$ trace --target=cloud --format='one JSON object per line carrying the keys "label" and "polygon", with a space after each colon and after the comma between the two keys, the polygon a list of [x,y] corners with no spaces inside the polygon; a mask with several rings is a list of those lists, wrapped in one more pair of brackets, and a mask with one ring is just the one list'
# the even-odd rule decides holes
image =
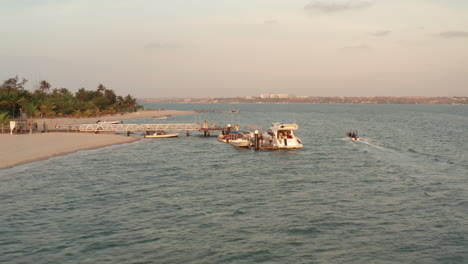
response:
{"label": "cloud", "polygon": [[307,11],[321,13],[332,13],[345,11],[349,10],[353,10],[364,9],[369,7],[373,5],[373,3],[368,1],[363,1],[359,0],[355,1],[335,0],[331,0],[327,1],[323,0],[313,0],[303,8]]}
{"label": "cloud", "polygon": [[170,43],[158,42],[150,42],[144,46],[144,49],[149,49],[147,50],[156,49],[170,49],[177,48],[178,46],[174,44]]}
{"label": "cloud", "polygon": [[269,25],[275,25],[279,23],[278,20],[272,19],[268,20],[266,20],[265,19],[264,24]]}
{"label": "cloud", "polygon": [[437,36],[441,37],[442,38],[448,39],[459,38],[468,38],[468,31],[445,31],[437,34]]}
{"label": "cloud", "polygon": [[2,8],[15,9],[21,9],[33,7],[55,6],[58,6],[65,5],[68,3],[72,2],[72,0],[0,0],[0,7]]}
{"label": "cloud", "polygon": [[392,33],[391,32],[390,30],[381,30],[383,31],[379,31],[369,32],[368,34],[375,37],[383,37],[388,35]]}
{"label": "cloud", "polygon": [[340,49],[343,51],[360,51],[358,52],[370,51],[371,49],[371,47],[365,44],[360,44],[362,45],[352,46],[347,46]]}

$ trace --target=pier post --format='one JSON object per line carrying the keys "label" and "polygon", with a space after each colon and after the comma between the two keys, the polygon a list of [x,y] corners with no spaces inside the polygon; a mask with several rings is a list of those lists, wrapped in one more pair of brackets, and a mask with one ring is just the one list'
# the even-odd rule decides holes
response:
{"label": "pier post", "polygon": [[254,131],[255,144],[255,148],[257,151],[260,147],[259,136],[259,131],[257,130]]}
{"label": "pier post", "polygon": [[230,139],[231,133],[231,124],[228,124],[227,127],[227,134],[226,141],[228,144]]}
{"label": "pier post", "polygon": [[190,134],[189,130],[186,130],[186,136],[190,136]]}

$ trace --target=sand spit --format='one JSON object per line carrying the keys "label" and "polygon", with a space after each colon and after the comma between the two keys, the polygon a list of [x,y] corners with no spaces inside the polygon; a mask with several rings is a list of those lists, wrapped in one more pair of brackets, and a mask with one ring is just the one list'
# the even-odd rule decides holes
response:
{"label": "sand spit", "polygon": [[37,133],[35,134],[26,134],[18,135],[0,134],[0,144],[1,148],[0,169],[3,169],[27,163],[41,160],[45,160],[49,158],[75,152],[81,150],[94,149],[107,146],[132,142],[140,140],[137,138],[118,135],[77,133]]}
{"label": "sand spit", "polygon": [[[0,169],[4,169],[27,163],[41,160],[45,160],[51,157],[63,155],[81,150],[94,149],[107,146],[132,142],[140,140],[138,138],[112,134],[65,133],[36,133],[32,134],[17,134],[13,135],[7,134],[0,134]],[[157,111],[152,110],[137,111],[139,112],[88,118],[65,118],[33,119],[39,126],[44,123],[61,126],[88,123],[94,123],[99,120],[102,121],[120,121],[140,118],[173,115],[192,114],[196,112],[188,111],[164,110]]]}
{"label": "sand spit", "polygon": [[44,122],[48,125],[58,125],[58,126],[79,124],[96,123],[97,120],[104,121],[120,121],[139,118],[164,116],[175,115],[193,114],[197,112],[189,111],[165,110],[143,110],[137,112],[121,114],[101,116],[100,117],[80,118],[56,118],[34,119],[34,120],[40,127]]}

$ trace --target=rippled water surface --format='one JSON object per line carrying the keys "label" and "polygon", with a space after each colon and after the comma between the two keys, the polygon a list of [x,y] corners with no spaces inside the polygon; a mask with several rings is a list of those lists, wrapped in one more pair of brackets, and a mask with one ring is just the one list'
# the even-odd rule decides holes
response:
{"label": "rippled water surface", "polygon": [[[210,113],[172,117],[167,120],[140,119],[127,122],[156,123],[179,123],[208,122],[240,124],[241,129],[266,128],[273,122],[295,122],[300,125],[297,134],[305,145],[304,149],[289,151],[258,151],[236,148],[220,142],[214,137],[203,137],[197,132],[172,139],[143,139],[139,142],[76,153],[0,171],[0,263],[468,263],[468,106],[375,105],[169,105],[146,105],[177,110],[204,109],[226,111],[234,107],[241,110],[240,114]],[[358,130],[363,139],[359,142],[348,141],[344,133],[350,130]]]}

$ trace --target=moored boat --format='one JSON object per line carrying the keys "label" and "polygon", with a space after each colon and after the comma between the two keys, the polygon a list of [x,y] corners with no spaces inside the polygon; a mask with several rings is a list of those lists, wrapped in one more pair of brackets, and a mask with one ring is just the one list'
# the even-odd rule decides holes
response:
{"label": "moored boat", "polygon": [[151,134],[147,132],[144,136],[146,138],[167,138],[178,137],[179,135],[179,133],[169,133],[165,131],[157,131],[152,134]]}
{"label": "moored boat", "polygon": [[299,128],[297,124],[272,123],[272,126],[263,133],[259,135],[260,138],[258,143],[262,146],[257,146],[257,148],[268,149],[295,149],[302,148],[303,146],[301,139],[297,137],[294,133]]}
{"label": "moored boat", "polygon": [[228,143],[229,137],[229,135],[225,134],[219,134],[218,136],[218,140],[219,140],[224,143]]}
{"label": "moored boat", "polygon": [[251,141],[250,132],[245,132],[235,131],[238,133],[233,134],[234,136],[234,138],[230,140],[229,141],[230,144],[237,147],[248,147],[251,145]]}

